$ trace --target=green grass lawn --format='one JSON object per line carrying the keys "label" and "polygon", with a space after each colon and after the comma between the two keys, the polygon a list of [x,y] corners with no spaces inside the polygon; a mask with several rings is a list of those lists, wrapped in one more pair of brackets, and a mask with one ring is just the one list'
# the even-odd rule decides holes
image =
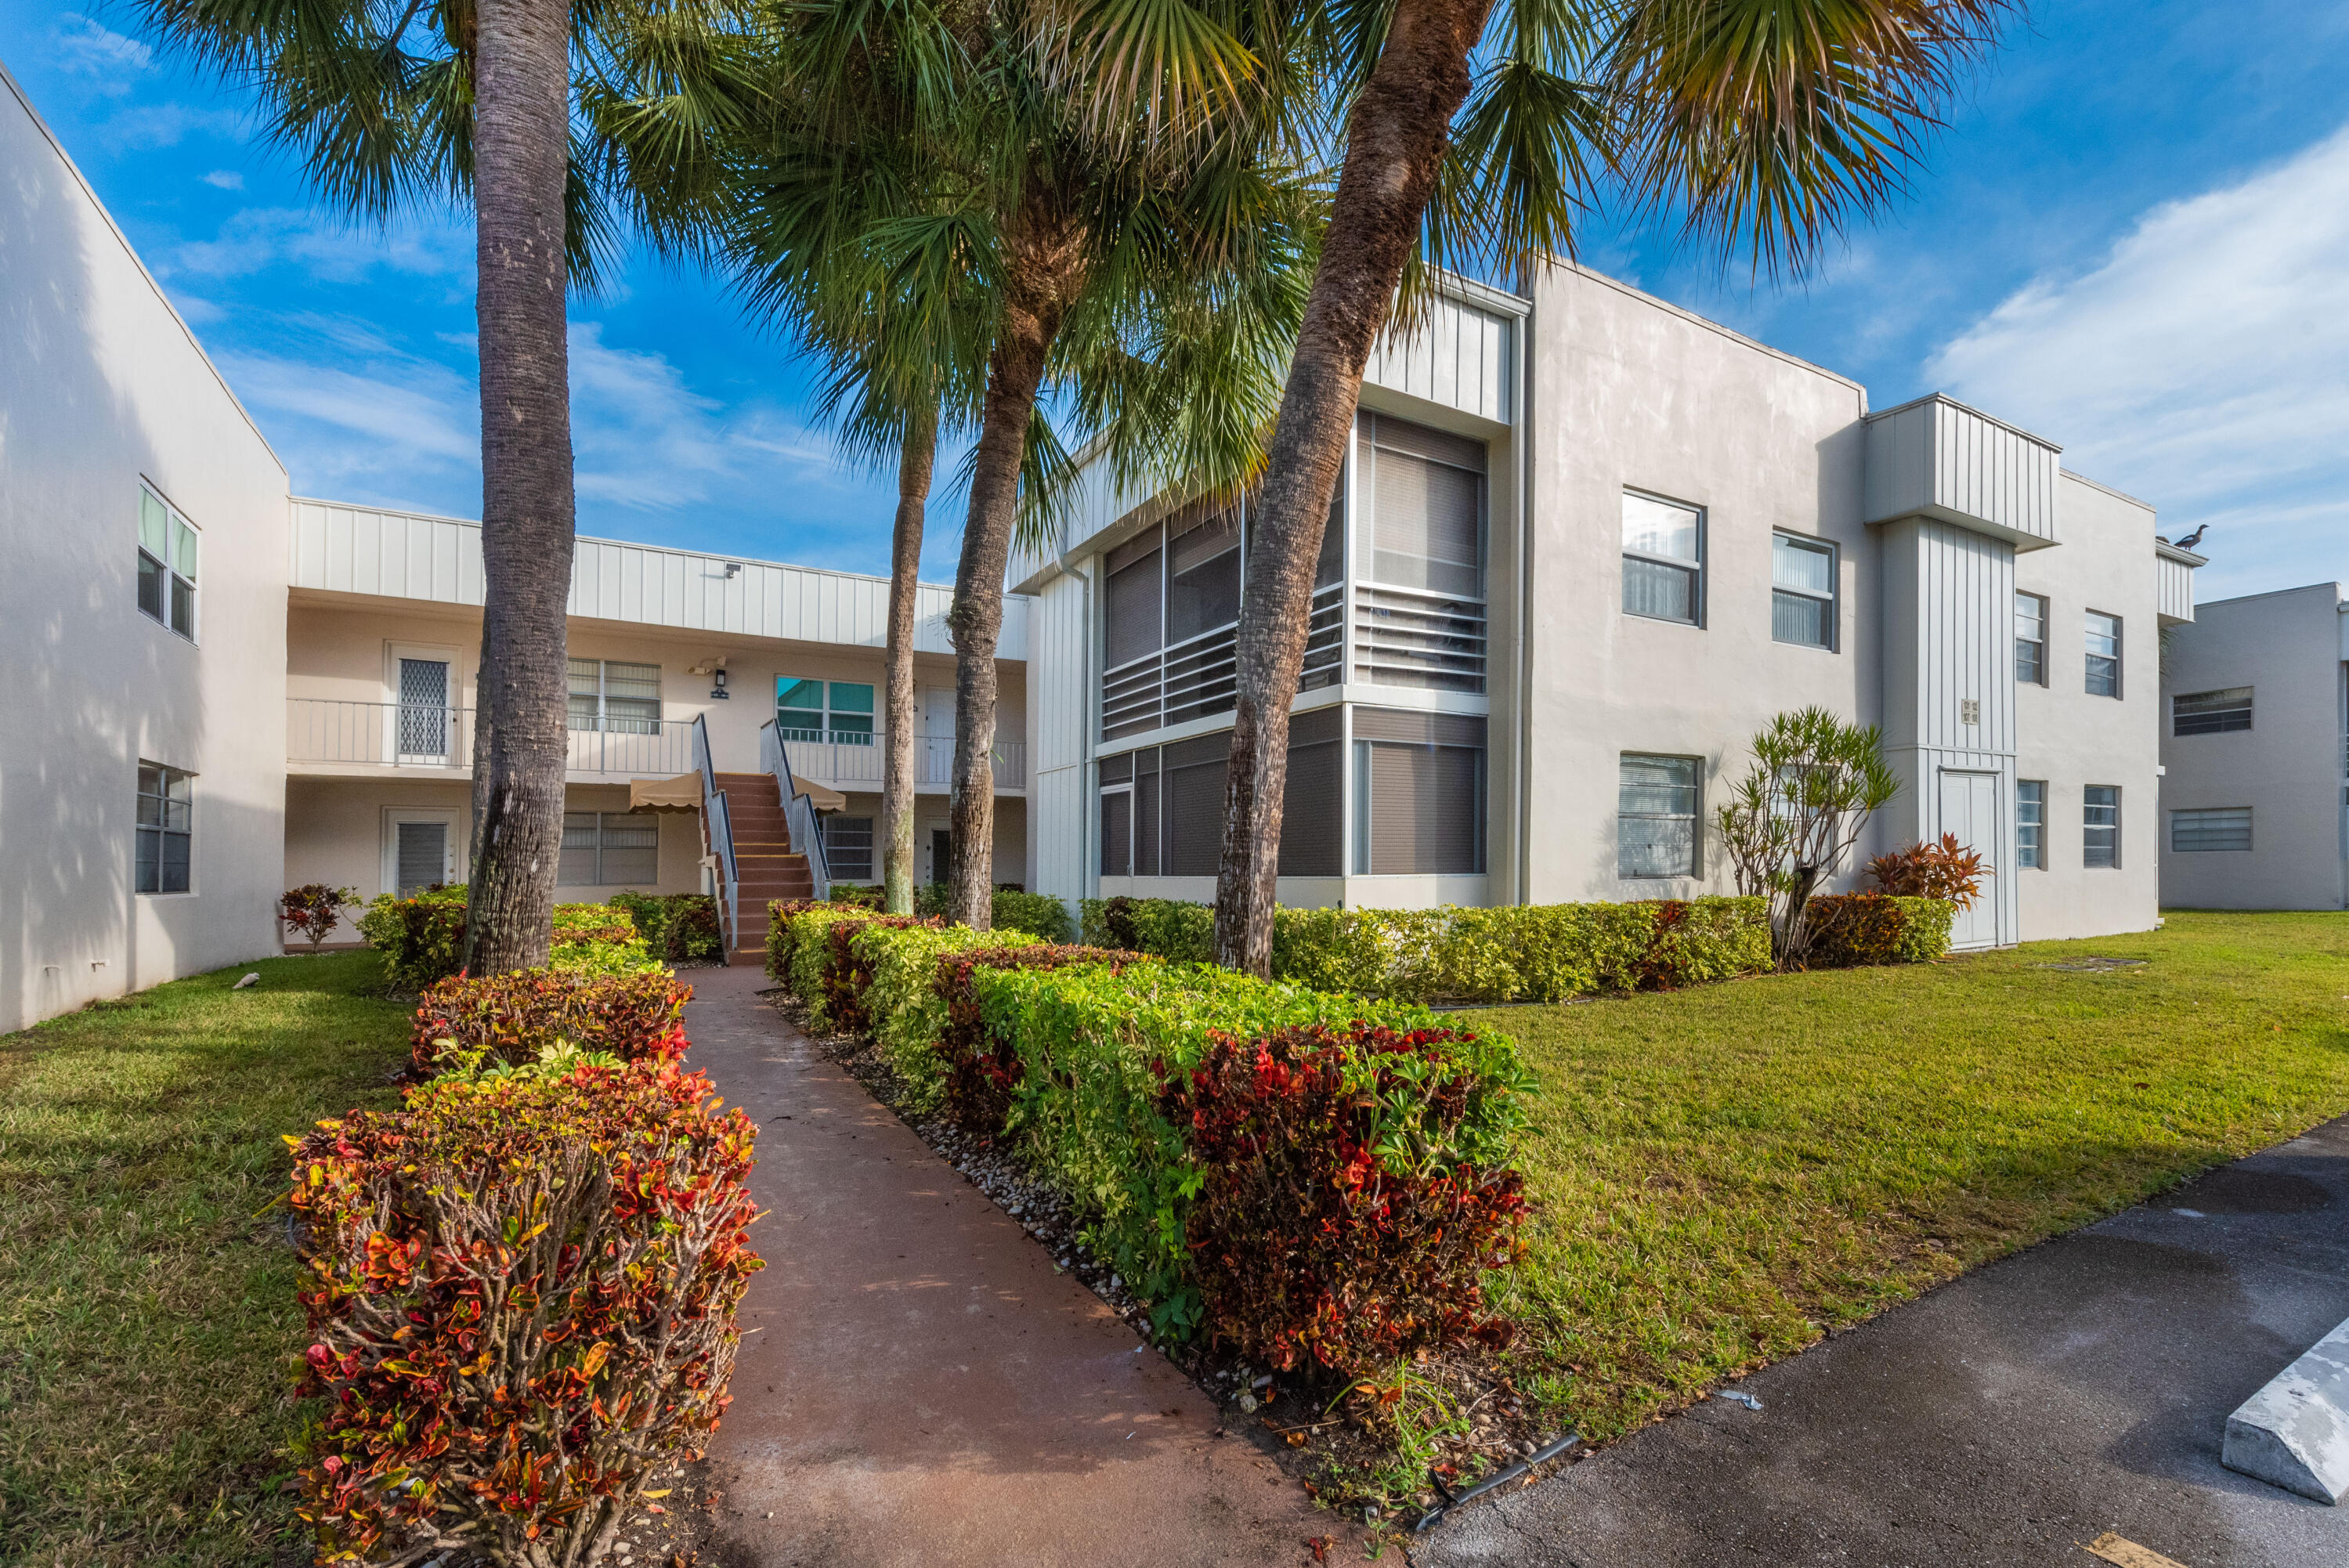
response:
{"label": "green grass lawn", "polygon": [[[268,1210],[288,1170],[282,1135],[355,1106],[397,1103],[385,1075],[404,1055],[407,1009],[384,998],[379,958],[354,953],[264,961],[156,988],[0,1038],[0,1563],[52,1564],[267,1563],[287,1534],[293,1500],[278,1491],[299,1418],[289,1377],[303,1336],[282,1210]],[[233,993],[234,979],[257,968],[259,985]]]}
{"label": "green grass lawn", "polygon": [[[1510,1306],[1523,1323],[1518,1379],[1591,1438],[1613,1436],[1733,1374],[1801,1348],[1827,1327],[1860,1319],[1988,1260],[2122,1209],[2197,1171],[2349,1112],[2349,914],[2175,914],[2161,932],[1954,958],[1929,965],[1790,975],[1566,1006],[1463,1014],[1517,1036],[1541,1080],[1524,1160],[1539,1212]],[[2089,954],[2143,960],[2145,966],[2085,973],[2049,967]]]}

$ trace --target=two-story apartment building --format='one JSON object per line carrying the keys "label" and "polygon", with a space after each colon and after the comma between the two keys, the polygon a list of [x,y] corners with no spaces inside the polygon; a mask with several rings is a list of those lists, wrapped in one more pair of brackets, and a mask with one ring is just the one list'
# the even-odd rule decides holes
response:
{"label": "two-story apartment building", "polygon": [[[2054,444],[1939,396],[1871,413],[1865,388],[1580,267],[1547,267],[1529,298],[1450,280],[1420,333],[1390,341],[1373,359],[1319,571],[1304,676],[1294,705],[1279,882],[1284,903],[1396,906],[1682,896],[1732,886],[1708,819],[1772,715],[1813,704],[1879,727],[1905,784],[1862,852],[1950,831],[1985,853],[1991,893],[1961,924],[1962,945],[2146,928],[2157,922],[2158,629],[2191,619],[2191,555],[2157,542],[2152,508],[2063,470]],[[1012,585],[1037,597],[1030,715],[1035,887],[1061,894],[1210,895],[1216,860],[1247,510],[1116,490],[1097,465],[1053,551],[1015,562]]]}
{"label": "two-story apartment building", "polygon": [[[0,1033],[109,995],[277,950],[274,903],[290,883],[348,884],[365,897],[465,877],[482,581],[478,523],[291,497],[285,468],[16,82],[0,70],[0,290],[7,342],[0,374],[0,669],[12,702],[0,738]],[[777,827],[793,861],[819,848],[834,881],[875,879],[887,582],[878,577],[585,538],[578,542],[570,606],[570,757],[560,897],[739,885],[746,944],[762,924],[754,877],[711,842],[712,797],[779,790],[771,745],[789,759],[791,786],[823,814]],[[917,611],[917,876],[943,864],[953,713],[946,588],[925,584]],[[1023,730],[1028,602],[1007,602],[999,676],[1006,735],[996,758],[998,878],[1020,882],[1027,855]]]}
{"label": "two-story apartment building", "polygon": [[2163,649],[2168,696],[2160,744],[2166,770],[2160,892],[2165,905],[2230,909],[2337,909],[2349,907],[2349,593],[2337,583],[2323,583],[2202,603],[2192,624],[2175,628]]}

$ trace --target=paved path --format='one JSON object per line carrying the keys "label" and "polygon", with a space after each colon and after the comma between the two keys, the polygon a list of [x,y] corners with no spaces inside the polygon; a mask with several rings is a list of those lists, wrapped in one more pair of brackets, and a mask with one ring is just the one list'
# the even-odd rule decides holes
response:
{"label": "paved path", "polygon": [[1588,1568],[1725,1568],[1742,1564],[2100,1566],[2076,1546],[2108,1530],[2193,1568],[2342,1568],[2349,1563],[2349,1506],[2330,1508],[2222,1470],[2218,1460],[2227,1413],[2349,1314],[2349,1118],[2107,1221],[1988,1267],[1739,1384],[1764,1402],[1758,1415],[1718,1399],[1645,1430],[1546,1484],[1451,1520],[1412,1553],[1422,1568],[1557,1565]]}
{"label": "paved path", "polygon": [[692,1062],[761,1125],[754,1192],[767,1213],[751,1233],[768,1266],[751,1282],[731,1405],[711,1450],[712,1483],[726,1492],[708,1560],[732,1568],[1104,1564],[1285,1564],[1310,1561],[1305,1539],[1340,1532],[1243,1438],[1219,1437],[1213,1405],[1073,1277],[1056,1275],[1048,1253],[753,993],[769,982],[746,965],[690,973],[697,995],[687,1014]]}

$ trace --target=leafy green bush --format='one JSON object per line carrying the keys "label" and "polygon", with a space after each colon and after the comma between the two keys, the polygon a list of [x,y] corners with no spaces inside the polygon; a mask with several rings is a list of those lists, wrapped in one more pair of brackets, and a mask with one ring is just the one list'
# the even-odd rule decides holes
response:
{"label": "leafy green bush", "polygon": [[477,978],[450,977],[424,989],[411,1033],[411,1063],[421,1077],[458,1068],[530,1064],[557,1040],[622,1060],[674,1058],[687,1047],[681,1016],[692,991],[666,971],[598,976],[560,970],[540,970]]}
{"label": "leafy green bush", "polygon": [[1190,1165],[1203,1174],[1184,1222],[1185,1251],[1200,1295],[1207,1336],[1237,1347],[1253,1362],[1288,1370],[1301,1363],[1355,1375],[1391,1365],[1399,1357],[1472,1338],[1504,1345],[1510,1327],[1485,1312],[1483,1275],[1518,1259],[1526,1209],[1522,1174],[1505,1166],[1477,1167],[1457,1151],[1479,1079],[1459,1070],[1453,1052],[1476,1044],[1464,1031],[1435,1029],[1406,1033],[1361,1024],[1280,1028],[1251,1040],[1216,1035],[1196,1066],[1166,1077],[1159,1109],[1185,1135]]}
{"label": "leafy green bush", "polygon": [[723,957],[723,937],[714,898],[702,893],[649,894],[623,890],[611,895],[608,903],[629,913],[650,954],[667,963],[719,959]]}
{"label": "leafy green bush", "polygon": [[820,984],[823,996],[822,1013],[833,1029],[845,1033],[868,1033],[873,1022],[867,1012],[865,995],[874,976],[873,961],[851,940],[869,932],[939,928],[940,923],[914,916],[879,914],[860,911],[866,919],[833,923],[825,933]]}
{"label": "leafy green bush", "polygon": [[305,1440],[302,1516],[315,1528],[320,1562],[371,1557],[393,1544],[538,1564],[594,1562],[664,1466],[701,1454],[722,1413],[740,1338],[735,1314],[759,1259],[745,1245],[755,1129],[740,1109],[719,1111],[706,1079],[668,1061],[613,1066],[583,1061],[560,1076],[528,1071],[441,1078],[415,1091],[398,1113],[353,1112],[295,1140],[291,1204],[303,1220],[304,1305],[311,1332],[304,1393],[326,1397],[326,1411]]}
{"label": "leafy green bush", "polygon": [[1066,944],[1073,934],[1066,904],[1055,895],[999,889],[991,896],[991,922],[995,931],[1029,934],[1048,943]]}
{"label": "leafy green bush", "polygon": [[[1578,995],[1673,987],[1765,970],[1771,958],[1765,904],[1761,899],[1707,897],[1695,900],[1412,910],[1282,908],[1276,911],[1272,967],[1275,978],[1317,989],[1419,1001],[1556,1001]],[[1208,905],[1165,900],[1117,898],[1083,901],[1083,929],[1088,942],[1124,946],[1176,961],[1206,961],[1212,954],[1212,910]]]}
{"label": "leafy green bush", "polygon": [[[1147,1302],[1161,1330],[1188,1335],[1211,1322],[1237,1335],[1247,1332],[1206,1302],[1188,1242],[1190,1214],[1206,1176],[1186,1129],[1170,1117],[1164,1087],[1202,1065],[1217,1037],[1246,1043],[1318,1024],[1343,1033],[1358,1022],[1418,1037],[1409,1052],[1371,1046],[1329,1064],[1345,1095],[1364,1099],[1370,1146],[1392,1177],[1507,1169],[1532,1081],[1506,1037],[1443,1030],[1423,1007],[1303,990],[1228,972],[1174,965],[1131,965],[1118,971],[1100,965],[1054,970],[977,968],[970,978],[986,1028],[1016,1054],[1020,1069],[1009,1123],[1009,1136],[1092,1221],[1088,1238]],[[1462,1097],[1456,1122],[1433,1113],[1437,1088],[1458,1084]],[[1269,1350],[1268,1342],[1244,1342],[1253,1353]]]}
{"label": "leafy green bush", "polygon": [[1931,961],[1948,951],[1957,904],[1942,899],[1862,892],[1815,897],[1809,904],[1811,944],[1806,959],[1809,967],[1826,968]]}
{"label": "leafy green bush", "polygon": [[934,1114],[946,1104],[948,1056],[943,1043],[947,1029],[948,1004],[941,978],[941,960],[974,954],[1000,955],[1042,944],[1024,934],[920,924],[888,930],[869,923],[849,938],[871,976],[861,999],[868,1028],[905,1087],[905,1108],[916,1117]]}
{"label": "leafy green bush", "polygon": [[[386,955],[387,976],[397,989],[418,991],[460,970],[465,947],[467,888],[460,884],[429,889],[406,900],[380,894],[356,924],[370,944]],[[611,904],[564,903],[554,906],[550,962],[554,966],[596,974],[635,973],[657,966],[627,910]]]}
{"label": "leafy green bush", "polygon": [[831,933],[833,926],[885,918],[868,909],[801,901],[779,903],[770,908],[780,913],[771,916],[769,975],[789,989],[807,1007],[810,1026],[822,1030],[832,1027],[824,983],[825,974],[832,962]]}
{"label": "leafy green bush", "polygon": [[1135,962],[1158,962],[1140,954],[1085,946],[1023,945],[1016,934],[1009,944],[993,944],[947,955],[935,965],[934,988],[942,1004],[945,1026],[933,1038],[931,1048],[943,1072],[944,1104],[951,1119],[965,1129],[992,1137],[1002,1133],[1024,1068],[1011,1043],[987,1027],[973,980],[981,969],[1054,969],[1083,965],[1107,965],[1112,969]]}

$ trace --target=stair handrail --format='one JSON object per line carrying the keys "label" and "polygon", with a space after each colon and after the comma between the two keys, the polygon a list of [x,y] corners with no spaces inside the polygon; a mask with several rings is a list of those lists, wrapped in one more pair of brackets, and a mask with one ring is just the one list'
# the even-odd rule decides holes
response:
{"label": "stair handrail", "polygon": [[704,717],[697,715],[692,725],[692,755],[702,783],[702,822],[706,851],[717,862],[718,895],[713,901],[722,926],[723,951],[729,963],[739,943],[740,874],[730,827],[730,815],[725,792],[719,788]]}
{"label": "stair handrail", "polygon": [[828,868],[812,799],[800,788],[789,760],[788,745],[781,737],[779,721],[771,719],[761,729],[761,769],[775,777],[794,851],[805,856],[812,881],[813,897],[821,901],[829,897]]}

